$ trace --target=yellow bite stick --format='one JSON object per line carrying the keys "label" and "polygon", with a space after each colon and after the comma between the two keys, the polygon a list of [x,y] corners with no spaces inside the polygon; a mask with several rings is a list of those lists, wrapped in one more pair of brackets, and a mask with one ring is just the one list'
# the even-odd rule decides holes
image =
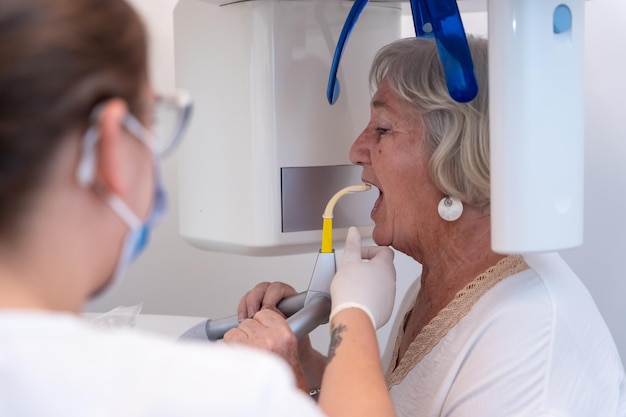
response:
{"label": "yellow bite stick", "polygon": [[330,253],[333,251],[332,242],[332,223],[334,206],[341,197],[350,193],[366,191],[371,189],[371,185],[367,184],[361,184],[357,185],[349,186],[342,189],[333,196],[329,201],[323,214],[322,244],[321,249],[321,253]]}

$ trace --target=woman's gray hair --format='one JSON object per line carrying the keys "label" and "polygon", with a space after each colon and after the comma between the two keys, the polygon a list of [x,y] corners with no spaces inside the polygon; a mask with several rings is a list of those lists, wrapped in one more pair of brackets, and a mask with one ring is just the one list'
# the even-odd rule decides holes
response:
{"label": "woman's gray hair", "polygon": [[418,112],[424,125],[427,144],[432,154],[430,160],[430,170],[433,181],[444,194],[459,198],[465,203],[480,207],[488,207],[490,200],[489,154],[488,84],[487,39],[468,36],[468,41],[473,60],[479,91],[477,97],[468,103],[460,103],[453,100],[448,92],[435,41],[431,39],[409,38],[398,40],[382,48],[375,57],[370,74],[370,82],[374,91],[385,78],[396,95],[404,100]]}

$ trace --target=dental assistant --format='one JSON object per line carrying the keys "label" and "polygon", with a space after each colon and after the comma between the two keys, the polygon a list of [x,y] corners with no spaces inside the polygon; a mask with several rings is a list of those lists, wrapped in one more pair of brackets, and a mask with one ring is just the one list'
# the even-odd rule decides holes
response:
{"label": "dental assistant", "polygon": [[[393,304],[395,281],[392,252],[386,248],[362,248],[358,233],[353,231],[333,289],[333,324],[342,337],[334,343],[335,355],[321,384],[326,399],[319,406],[297,386],[293,371],[279,356],[241,345],[172,342],[137,330],[94,328],[79,315],[86,301],[110,289],[147,244],[150,232],[164,212],[167,198],[159,176],[159,159],[174,149],[190,116],[191,101],[183,92],[162,96],[152,91],[148,78],[146,33],[138,14],[123,0],[4,0],[0,9],[0,416],[24,417],[57,416],[301,416],[394,415],[379,363],[374,326],[388,319]],[[161,107],[179,120],[179,128],[163,133],[153,119]],[[245,322],[249,329],[271,325],[271,319],[259,313]],[[351,291],[364,279],[376,291]]]}

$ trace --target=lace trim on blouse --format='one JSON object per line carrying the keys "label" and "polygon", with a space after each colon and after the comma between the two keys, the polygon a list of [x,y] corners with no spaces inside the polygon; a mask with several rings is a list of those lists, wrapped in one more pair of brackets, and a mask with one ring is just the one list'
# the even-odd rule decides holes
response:
{"label": "lace trim on blouse", "polygon": [[400,346],[404,333],[404,325],[406,321],[406,317],[413,307],[406,314],[397,336],[389,370],[386,377],[388,387],[399,384],[414,366],[421,361],[460,319],[466,315],[477,301],[490,289],[505,278],[529,268],[521,255],[513,255],[504,258],[478,276],[463,289],[456,294],[452,301],[437,314],[420,332],[408,348],[400,363],[394,368],[393,363],[396,365]]}

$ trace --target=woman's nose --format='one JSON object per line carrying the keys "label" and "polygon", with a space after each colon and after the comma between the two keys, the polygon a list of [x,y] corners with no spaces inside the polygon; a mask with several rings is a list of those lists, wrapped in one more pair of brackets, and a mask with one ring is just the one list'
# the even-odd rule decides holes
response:
{"label": "woman's nose", "polygon": [[364,130],[356,139],[351,146],[349,154],[350,160],[353,164],[358,165],[364,165],[369,163],[369,150],[366,145],[366,130]]}

